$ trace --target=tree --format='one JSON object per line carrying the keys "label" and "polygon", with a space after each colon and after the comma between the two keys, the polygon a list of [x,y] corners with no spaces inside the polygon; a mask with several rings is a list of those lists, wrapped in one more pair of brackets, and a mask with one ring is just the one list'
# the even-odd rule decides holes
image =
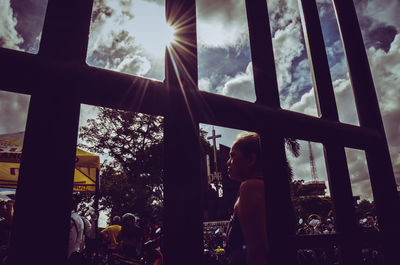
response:
{"label": "tree", "polygon": [[[300,153],[300,145],[296,139],[290,138],[285,138],[285,146],[288,151],[291,152],[294,157],[299,157]],[[287,158],[286,159],[287,175],[291,182],[293,182],[293,171],[291,166]]]}
{"label": "tree", "polygon": [[[81,141],[79,147],[102,156],[106,158],[102,165],[100,180],[100,210],[111,210],[109,216],[121,215],[127,212],[135,213],[144,220],[161,218],[163,202],[163,118],[140,113],[136,113],[100,107],[97,118],[87,120],[87,126],[81,127],[79,137]],[[200,130],[200,144],[202,152],[212,154],[212,147],[206,139],[207,132]],[[299,153],[299,145],[295,139],[285,139],[286,147],[297,157]],[[85,195],[83,200],[90,203],[93,199],[92,195]],[[288,162],[288,175],[291,179],[292,171]]]}
{"label": "tree", "polygon": [[100,107],[98,117],[87,121],[87,126],[81,127],[79,137],[82,141],[79,147],[106,157],[101,169],[100,209],[111,209],[110,216],[121,215],[127,212],[135,213],[144,220],[159,217],[162,206],[163,189],[162,185],[163,181],[163,118],[140,113],[136,113]]}
{"label": "tree", "polygon": [[375,215],[376,215],[375,203],[373,202],[371,202],[365,199],[364,199],[358,204],[357,208],[357,212],[359,216],[359,218],[364,218],[367,213],[369,213]]}
{"label": "tree", "polygon": [[330,197],[308,196],[301,196],[299,197],[294,197],[292,198],[295,209],[299,217],[300,217],[304,220],[308,220],[306,219],[312,214],[316,214],[320,216],[322,218],[326,218],[326,217],[328,213],[332,208],[333,207],[332,202]]}

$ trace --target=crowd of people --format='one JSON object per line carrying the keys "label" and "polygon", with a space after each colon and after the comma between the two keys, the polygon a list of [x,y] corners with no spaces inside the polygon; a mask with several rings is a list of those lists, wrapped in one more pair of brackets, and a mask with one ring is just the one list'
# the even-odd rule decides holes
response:
{"label": "crowd of people", "polygon": [[137,216],[131,213],[126,213],[121,216],[114,216],[111,220],[110,225],[102,229],[96,229],[97,216],[93,210],[89,208],[89,217],[80,216],[77,212],[77,202],[73,200],[74,202],[71,214],[68,256],[68,265],[115,265],[119,264],[156,265],[163,265],[163,256],[160,251],[161,243],[161,223],[141,226]]}
{"label": "crowd of people", "polygon": [[298,235],[304,235],[327,234],[331,234],[336,233],[335,228],[335,218],[333,214],[333,210],[330,210],[326,218],[322,218],[317,214],[313,214],[309,215],[306,221],[303,220],[303,218],[299,218],[298,223],[298,225],[296,233]]}
{"label": "crowd of people", "polygon": [[[97,228],[98,217],[93,208],[89,207],[88,213],[84,216],[78,213],[78,207],[79,201],[77,196],[73,196],[70,220],[69,238],[67,256],[67,265],[122,265],[126,264],[137,265],[163,265],[163,256],[160,251],[162,240],[162,222],[142,225],[134,214],[130,213],[125,213],[121,217],[117,216],[113,217],[110,225],[105,228]],[[14,200],[11,199],[7,200],[0,200],[0,264],[7,264],[14,213]]]}
{"label": "crowd of people", "polygon": [[0,203],[0,264],[5,263],[7,259],[8,255],[7,251],[8,251],[11,233],[13,219],[14,213],[14,205],[15,201],[11,199],[9,200],[1,200]]}
{"label": "crowd of people", "polygon": [[[88,216],[82,216],[77,213],[77,202],[74,202],[71,213],[69,238],[68,259],[69,264],[79,265],[100,264],[108,265],[117,264],[142,264],[163,265],[163,256],[161,252],[162,234],[162,223],[160,222],[149,225],[139,225],[138,219],[133,213],[127,213],[121,216],[113,216],[110,225],[105,228],[96,229],[97,217],[93,208],[89,208]],[[221,221],[204,224],[204,254],[206,264],[216,264],[223,265],[228,264],[226,250],[227,246],[226,241],[229,221]],[[315,235],[336,233],[334,213],[330,211],[327,216],[322,217],[316,214],[312,214],[305,220],[298,218],[297,235]],[[331,249],[302,249],[297,252],[300,265],[331,265],[340,264],[340,249],[335,247]],[[14,209],[14,200],[10,199],[6,201],[0,201],[0,264],[6,264],[7,258],[7,250],[9,242]],[[360,230],[367,232],[379,232],[378,218],[369,212],[359,218]],[[382,258],[378,249],[365,246],[362,250],[363,264],[370,265],[382,264]]]}
{"label": "crowd of people", "polygon": [[[224,265],[228,264],[226,254],[226,233],[228,226],[228,222],[208,222],[204,228],[204,248],[205,260],[207,265]],[[336,233],[335,222],[335,216],[331,210],[325,218],[317,214],[310,214],[306,220],[298,217],[298,226],[296,232],[297,235],[313,235],[332,234]],[[299,249],[297,252],[298,261],[300,265],[333,265],[340,264],[340,248],[335,247],[328,249]],[[372,247],[364,246],[362,249],[362,264],[369,265],[377,265],[382,264],[382,257],[378,249]],[[376,216],[371,213],[366,213],[359,218],[359,227],[362,232],[379,232],[379,227]]]}
{"label": "crowd of people", "polygon": [[[297,232],[298,235],[309,235],[332,234],[336,233],[335,224],[335,218],[331,209],[326,218],[322,218],[316,214],[311,214],[305,223],[300,217]],[[298,251],[299,263],[306,265],[331,265],[340,264],[340,249],[335,246],[330,249],[302,249]],[[376,247],[371,247],[366,244],[362,246],[361,256],[362,254],[362,264],[369,265],[375,265],[382,264],[382,255]],[[360,232],[380,232],[377,217],[369,212],[359,217],[359,224]]]}

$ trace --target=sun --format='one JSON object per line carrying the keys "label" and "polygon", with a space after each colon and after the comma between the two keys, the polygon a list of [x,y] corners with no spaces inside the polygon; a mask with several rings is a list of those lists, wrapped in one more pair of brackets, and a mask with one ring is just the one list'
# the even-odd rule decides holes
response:
{"label": "sun", "polygon": [[128,31],[130,35],[134,37],[135,41],[146,54],[158,58],[163,58],[165,54],[165,49],[176,40],[176,28],[167,23],[165,16],[165,7],[150,2],[142,1],[136,1],[132,9],[131,13],[135,14],[132,19],[128,20],[124,27]]}
{"label": "sun", "polygon": [[143,30],[145,32],[142,34],[136,34],[137,40],[141,45],[143,49],[153,56],[157,58],[164,58],[166,48],[168,48],[175,42],[177,38],[176,34],[177,30],[173,26],[169,24],[165,21],[159,21],[159,23],[148,24]]}
{"label": "sun", "polygon": [[170,46],[170,45],[176,41],[176,29],[171,25],[167,23],[165,23],[160,31],[160,41],[161,39],[164,43],[163,46],[166,47]]}

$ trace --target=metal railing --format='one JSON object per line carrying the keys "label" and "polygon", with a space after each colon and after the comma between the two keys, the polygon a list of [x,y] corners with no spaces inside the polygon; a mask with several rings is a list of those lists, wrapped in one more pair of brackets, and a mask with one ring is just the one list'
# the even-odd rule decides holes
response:
{"label": "metal railing", "polygon": [[[165,163],[165,264],[179,264],[183,263],[202,264],[202,226],[200,178],[200,157],[198,126],[200,122],[257,132],[261,134],[263,156],[266,160],[265,173],[273,176],[265,181],[268,223],[267,227],[272,255],[272,264],[296,264],[296,250],[305,247],[316,247],[337,242],[341,250],[343,264],[360,264],[360,245],[362,238],[356,232],[357,225],[344,147],[365,150],[381,231],[381,241],[386,264],[394,264],[400,244],[391,244],[399,241],[400,204],[378,103],[353,2],[348,0],[333,0],[347,60],[361,126],[346,125],[339,122],[329,69],[315,0],[298,0],[320,114],[318,118],[280,109],[276,74],[266,0],[246,0],[256,97],[255,104],[197,90],[196,0],[166,0],[166,17],[171,23],[184,21],[185,30],[178,32],[183,43],[171,47],[175,52],[166,55],[166,80],[161,82],[91,67],[85,63],[93,0],[77,0],[59,1],[49,0],[38,56],[0,48],[1,89],[31,95],[17,194],[17,201],[11,245],[13,262],[20,264],[26,257],[46,263],[61,264],[66,256],[73,175],[80,108],[81,103],[165,116]],[[337,220],[337,235],[301,238],[295,235],[294,214],[290,199],[290,189],[284,168],[285,155],[283,142],[284,136],[323,143],[331,192]],[[49,157],[42,143],[53,143],[61,155]],[[41,156],[47,158],[45,172],[40,163]],[[54,175],[56,175],[58,188],[54,189]],[[182,62],[178,65],[172,64],[177,58]],[[277,220],[276,216],[286,216]]]}

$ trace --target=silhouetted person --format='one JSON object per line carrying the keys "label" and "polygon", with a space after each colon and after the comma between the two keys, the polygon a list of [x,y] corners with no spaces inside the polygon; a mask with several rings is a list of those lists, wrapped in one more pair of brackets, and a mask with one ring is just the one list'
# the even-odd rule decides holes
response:
{"label": "silhouetted person", "polygon": [[143,250],[144,240],[144,233],[142,229],[138,226],[136,220],[136,216],[130,213],[127,213],[122,216],[122,220],[121,231],[118,236],[117,240],[120,241],[120,245],[119,250],[120,248],[121,253],[124,257],[136,259],[140,259]]}
{"label": "silhouetted person", "polygon": [[267,264],[268,252],[268,248],[266,228],[266,221],[264,187],[260,157],[261,156],[259,135],[255,133],[246,133],[238,136],[232,146],[227,163],[228,167],[228,174],[230,179],[241,182],[239,190],[239,195],[234,206],[234,210],[227,232],[227,248],[228,260],[230,265],[263,265]]}

